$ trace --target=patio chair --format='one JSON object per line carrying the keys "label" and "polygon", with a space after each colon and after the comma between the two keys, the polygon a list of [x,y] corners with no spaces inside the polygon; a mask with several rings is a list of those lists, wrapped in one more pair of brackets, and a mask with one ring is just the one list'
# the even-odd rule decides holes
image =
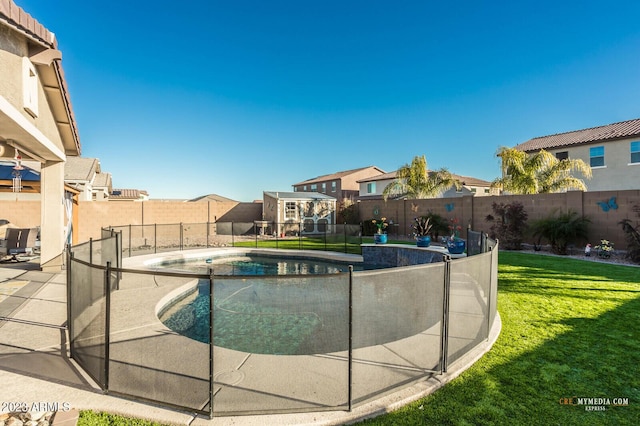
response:
{"label": "patio chair", "polygon": [[21,254],[32,255],[38,232],[38,228],[8,228],[6,231],[6,237],[4,240],[0,240],[0,256],[5,260],[4,258],[10,256],[9,261],[19,261],[17,256]]}

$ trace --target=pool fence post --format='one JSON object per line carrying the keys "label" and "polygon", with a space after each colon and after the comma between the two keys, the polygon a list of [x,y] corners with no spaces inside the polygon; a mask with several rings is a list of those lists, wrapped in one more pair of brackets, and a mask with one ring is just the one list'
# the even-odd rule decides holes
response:
{"label": "pool fence post", "polygon": [[213,268],[209,268],[209,273],[209,386],[209,418],[213,419],[214,409],[213,411],[214,385],[214,309],[214,275]]}
{"label": "pool fence post", "polygon": [[348,308],[348,325],[349,329],[348,334],[348,406],[348,411],[352,412],[352,389],[353,367],[353,266],[349,264],[349,285]]}
{"label": "pool fence post", "polygon": [[111,287],[110,283],[111,271],[111,262],[107,260],[104,278],[105,308],[105,326],[104,333],[105,337],[104,362],[104,388],[105,394],[108,394],[109,388],[109,369],[110,347],[110,320],[111,298]]}
{"label": "pool fence post", "polygon": [[443,303],[441,327],[441,350],[440,352],[441,362],[440,366],[441,374],[446,373],[447,369],[448,345],[449,300],[450,290],[451,268],[451,257],[448,255],[443,255],[444,269],[443,294]]}
{"label": "pool fence post", "polygon": [[180,227],[179,238],[179,248],[181,252],[183,249],[183,224],[184,223],[180,222],[179,227]]}
{"label": "pool fence post", "polygon": [[74,355],[74,351],[72,342],[73,332],[72,305],[74,299],[72,289],[72,270],[71,263],[73,260],[73,254],[71,251],[71,245],[67,243],[67,255],[66,276],[67,290],[67,325],[68,337],[70,353],[70,357],[73,359]]}
{"label": "pool fence post", "polygon": [[258,234],[257,225],[254,220],[254,227],[253,225],[255,237],[255,247],[258,248]]}
{"label": "pool fence post", "polygon": [[343,225],[344,246],[344,252],[347,253],[347,225],[346,221]]}
{"label": "pool fence post", "polygon": [[231,225],[231,231],[232,247],[235,247],[235,240],[234,227],[234,223],[232,220]]}
{"label": "pool fence post", "polygon": [[[491,329],[491,312],[493,304],[492,297],[493,291],[493,267],[494,261],[493,263],[494,256],[498,256],[495,250],[487,250],[491,252],[489,259],[490,264],[489,271],[489,281],[487,303],[487,309],[486,313],[487,317],[487,332],[486,339],[488,342]],[[486,242],[485,238],[485,244],[483,249],[487,249]]]}

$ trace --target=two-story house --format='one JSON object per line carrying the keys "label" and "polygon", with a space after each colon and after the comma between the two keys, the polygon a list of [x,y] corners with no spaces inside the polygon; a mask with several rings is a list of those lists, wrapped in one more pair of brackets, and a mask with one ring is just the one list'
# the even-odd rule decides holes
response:
{"label": "two-story house", "polygon": [[516,149],[529,153],[534,153],[543,149],[553,154],[559,159],[581,159],[587,164],[591,166],[592,178],[584,181],[589,191],[627,190],[640,188],[640,118],[602,126],[534,138],[515,146]]}
{"label": "two-story house", "polygon": [[70,228],[68,214],[70,199],[64,185],[64,163],[67,157],[80,155],[80,142],[67,84],[61,63],[62,54],[58,49],[57,40],[53,34],[11,0],[2,0],[0,4],[0,159],[10,161],[17,157],[27,162],[34,161],[40,163],[41,207],[40,233],[41,239],[40,261],[43,269],[60,269],[64,260],[63,252]]}
{"label": "two-story house", "polygon": [[[498,195],[499,191],[491,188],[491,182],[471,177],[456,175],[452,176],[460,182],[460,187],[453,186],[442,193],[440,197],[444,198],[457,197],[468,195],[479,196]],[[359,187],[359,199],[363,200],[368,199],[382,199],[384,189],[396,179],[397,172],[386,173],[364,179],[358,181]]]}
{"label": "two-story house", "polygon": [[340,201],[348,200],[354,203],[358,196],[360,188],[358,183],[360,180],[379,175],[385,172],[377,167],[373,166],[366,167],[343,171],[317,177],[300,182],[293,185],[294,192],[317,192],[328,195]]}

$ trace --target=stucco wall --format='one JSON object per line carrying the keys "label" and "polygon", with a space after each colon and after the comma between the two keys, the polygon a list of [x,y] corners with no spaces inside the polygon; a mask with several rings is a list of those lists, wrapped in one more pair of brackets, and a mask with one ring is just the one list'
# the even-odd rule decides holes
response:
{"label": "stucco wall", "polygon": [[34,117],[25,111],[23,99],[23,57],[29,57],[29,48],[25,37],[5,26],[0,24],[0,77],[0,96],[4,97],[7,101],[52,142],[59,148],[64,151],[62,141],[46,97],[40,77],[38,81],[38,115]]}
{"label": "stucco wall", "polygon": [[21,78],[22,68],[21,57],[27,55],[28,48],[24,37],[20,37],[17,33],[6,26],[0,24],[0,74],[3,78],[0,78],[0,93],[6,100],[17,108],[22,102],[22,83]]}

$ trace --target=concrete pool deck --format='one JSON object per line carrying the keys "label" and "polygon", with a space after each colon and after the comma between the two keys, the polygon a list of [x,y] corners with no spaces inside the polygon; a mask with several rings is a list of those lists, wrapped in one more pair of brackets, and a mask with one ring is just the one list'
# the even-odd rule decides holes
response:
{"label": "concrete pool deck", "polygon": [[[203,425],[322,424],[343,424],[389,411],[434,391],[458,375],[489,350],[499,333],[500,321],[498,316],[488,339],[450,366],[447,373],[423,379],[408,387],[357,407],[352,411],[320,411],[308,413],[216,417],[212,420],[183,411],[164,408],[153,404],[146,404],[102,393],[68,356],[67,336],[64,327],[66,319],[66,274],[49,274],[27,269],[28,265],[18,264],[0,268],[0,285],[5,284],[13,289],[0,304],[2,315],[11,318],[0,325],[0,388],[0,401],[13,401],[31,404],[39,402],[69,404],[72,408],[104,411],[166,423]],[[118,316],[124,322],[133,320],[115,338],[112,356],[124,362],[131,362],[144,354],[126,350],[127,342],[146,340],[139,338],[155,333],[164,333],[167,347],[185,344],[184,337],[169,333],[153,315],[169,287],[176,289],[184,286],[185,282],[177,282],[154,294],[158,301],[148,312],[142,313],[134,309],[122,309]],[[246,354],[228,350],[226,371],[238,371],[237,365],[245,367],[242,390],[246,395],[235,394],[239,389],[230,387],[229,398],[246,398],[247,404],[259,396],[262,383],[256,378],[252,379],[248,372],[274,368],[274,363],[283,362],[282,368],[289,373],[281,377],[284,389],[293,394],[297,391],[287,378],[311,374],[305,367],[298,371],[297,362],[302,362],[300,357],[277,360],[275,356]],[[335,366],[346,363],[338,354],[313,361],[319,366],[318,375],[324,375]],[[331,402],[336,396],[335,389],[321,387],[313,390]],[[363,383],[368,390],[383,387],[384,383]],[[204,367],[192,365],[184,367],[190,375]],[[290,398],[291,394],[264,396],[270,398]],[[380,368],[362,362],[361,368]],[[6,301],[12,301],[11,308],[2,309]],[[367,352],[358,354],[361,359],[366,358]],[[426,332],[421,338],[429,338]]]}

